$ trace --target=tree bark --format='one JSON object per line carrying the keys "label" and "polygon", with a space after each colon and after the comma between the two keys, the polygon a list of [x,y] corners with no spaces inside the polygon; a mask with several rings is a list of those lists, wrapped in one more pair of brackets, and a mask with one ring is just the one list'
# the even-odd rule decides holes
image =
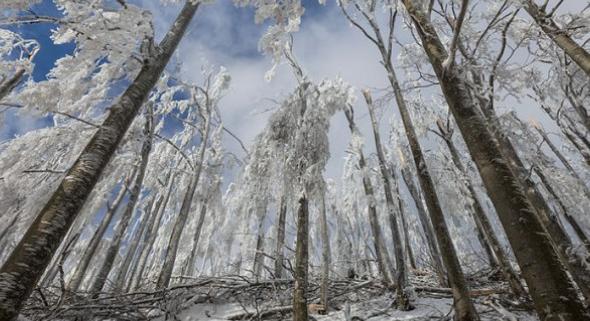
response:
{"label": "tree bark", "polygon": [[211,106],[206,106],[209,108],[207,117],[205,121],[204,135],[203,136],[198,154],[200,163],[198,164],[190,181],[189,186],[184,196],[180,211],[176,219],[164,260],[163,267],[158,280],[157,285],[158,288],[163,288],[168,287],[174,266],[181,236],[189,214],[195,192],[199,182],[205,160],[206,148],[208,143],[211,124]]}
{"label": "tree bark", "polygon": [[[566,31],[560,28],[547,13],[544,7],[540,7],[535,4],[533,0],[525,0],[523,3],[525,9],[538,25],[554,42],[558,46],[590,77],[590,54],[583,47],[579,45],[568,35]],[[586,117],[585,124],[590,131],[590,118]]]}
{"label": "tree bark", "polygon": [[266,204],[265,204],[258,209],[262,212],[260,214],[259,212],[260,218],[257,230],[257,236],[255,253],[252,271],[256,279],[259,279],[262,273],[262,269],[264,265],[264,234],[263,236],[264,221],[266,217],[266,213],[267,209]]}
{"label": "tree bark", "polygon": [[406,135],[417,171],[418,180],[423,193],[433,226],[440,250],[443,255],[442,260],[447,271],[447,275],[450,287],[453,288],[454,306],[456,310],[458,320],[480,320],[470,298],[469,290],[452,241],[436,191],[433,179],[430,174],[408,109],[399,83],[391,62],[391,58],[385,51],[380,48],[383,58],[383,64],[387,72],[389,81],[393,91],[398,108],[400,112]]}
{"label": "tree bark", "polygon": [[155,210],[156,214],[154,221],[150,223],[150,227],[145,239],[145,246],[140,253],[140,256],[137,265],[137,271],[133,273],[130,288],[137,289],[140,284],[146,265],[149,256],[152,250],[158,234],[158,230],[161,226],[161,221],[164,214],[171,195],[175,185],[176,174],[172,174],[172,169],[170,169],[167,178],[166,194],[157,201]]}
{"label": "tree bark", "polygon": [[496,236],[491,223],[487,217],[477,195],[474,184],[467,171],[460,159],[458,151],[452,140],[453,131],[442,123],[440,119],[436,122],[442,137],[445,142],[450,152],[453,163],[459,170],[465,178],[466,184],[473,200],[474,219],[486,240],[486,243],[497,259],[497,263],[499,266],[504,278],[508,283],[514,295],[519,296],[523,296],[528,295],[522,285],[518,276],[512,267],[507,255]]}
{"label": "tree bark", "polygon": [[[376,207],[376,202],[372,185],[370,179],[367,175],[367,167],[363,152],[359,149],[359,171],[361,172],[364,191],[367,198],[369,222],[372,232],[375,250],[375,254],[379,271],[385,284],[390,285],[391,281],[389,273],[388,262],[390,262],[389,256],[386,250],[380,227],[379,226]],[[345,109],[345,115],[348,121],[351,133],[359,132],[354,122],[354,117],[351,109]]]}
{"label": "tree bark", "polygon": [[205,217],[207,210],[207,200],[204,200],[200,210],[197,226],[195,228],[195,232],[193,236],[193,243],[187,267],[186,272],[190,276],[194,275],[195,267],[195,263],[199,240],[204,222]]}
{"label": "tree bark", "polygon": [[118,225],[115,230],[111,243],[107,251],[101,267],[92,286],[89,290],[95,297],[102,290],[114,263],[116,257],[120,249],[124,236],[131,221],[139,198],[146,172],[150,154],[152,148],[153,130],[153,122],[151,116],[147,116],[144,131],[144,140],[141,151],[141,159],[137,175],[130,193],[129,199],[124,212],[122,215]]}
{"label": "tree bark", "polygon": [[146,228],[146,222],[152,214],[151,211],[153,204],[153,197],[144,209],[143,215],[139,218],[138,227],[133,235],[131,240],[127,248],[127,252],[124,257],[123,261],[117,272],[117,276],[114,282],[114,289],[119,290],[125,290],[125,283],[128,278],[129,274],[129,270],[132,262],[136,256],[140,240],[144,233]]}
{"label": "tree bark", "polygon": [[590,190],[584,181],[569,162],[563,155],[559,149],[555,146],[546,133],[540,126],[534,125],[535,129],[542,137],[544,142],[548,145],[551,150],[565,167],[568,171],[568,173],[574,177],[580,184],[587,198],[590,199]]}
{"label": "tree bark", "polygon": [[285,238],[286,215],[287,213],[287,200],[285,195],[282,195],[280,201],[279,216],[278,220],[277,231],[277,235],[275,253],[275,278],[279,279],[283,277],[284,250]]}
{"label": "tree bark", "polygon": [[121,204],[124,197],[127,193],[130,180],[134,178],[138,169],[136,167],[132,174],[127,177],[122,183],[119,191],[113,202],[113,206],[108,206],[108,209],[100,224],[90,240],[76,266],[75,266],[73,275],[68,284],[68,288],[72,291],[76,291],[79,290],[81,283],[85,276],[90,262],[95,255],[97,248],[113,218]]}
{"label": "tree bark", "polygon": [[308,207],[308,198],[303,194],[299,200],[299,207],[297,217],[297,234],[295,254],[295,268],[294,275],[295,283],[293,293],[293,321],[308,321],[307,300],[308,263],[309,214]]}
{"label": "tree bark", "polygon": [[397,181],[397,175],[395,169],[391,169],[391,176],[393,188],[398,201],[398,205],[401,222],[403,231],[405,248],[410,266],[413,270],[417,268],[413,251],[410,242],[409,235],[410,233],[406,218],[405,205],[399,191],[399,187]]}
{"label": "tree bark", "polygon": [[324,308],[324,313],[328,314],[329,304],[328,306],[329,290],[329,276],[331,261],[331,253],[330,242],[327,219],[326,211],[325,196],[325,187],[320,196],[320,211],[319,215],[322,244],[321,277],[320,301]]}
{"label": "tree bark", "polygon": [[392,188],[389,179],[389,175],[378,129],[378,126],[371,97],[369,91],[363,91],[371,121],[377,155],[379,162],[387,208],[394,249],[396,264],[395,284],[396,290],[396,302],[398,310],[406,311],[411,309],[409,298],[405,292],[407,276],[406,265],[404,257],[403,244],[395,211],[395,204],[393,199]]}
{"label": "tree bark", "polygon": [[577,295],[564,267],[561,262],[539,220],[535,215],[535,210],[524,194],[517,176],[513,172],[488,126],[469,95],[467,86],[458,66],[452,65],[448,68],[443,67],[443,63],[447,58],[447,53],[435,29],[429,20],[411,0],[402,0],[412,19],[422,41],[422,45],[434,69],[449,107],[460,129],[467,146],[479,170],[487,190],[499,216],[521,268],[540,318],[547,321],[560,320],[582,320],[589,317]]}
{"label": "tree bark", "polygon": [[23,78],[25,73],[25,69],[23,68],[18,68],[15,73],[12,77],[0,83],[0,101],[1,101],[12,92],[13,89],[21,82]]}
{"label": "tree bark", "polygon": [[430,251],[433,266],[436,274],[437,274],[440,285],[444,286],[448,286],[448,282],[446,277],[446,273],[441,260],[442,256],[439,250],[434,234],[434,230],[428,217],[427,212],[423,204],[421,195],[417,187],[414,182],[409,166],[401,163],[401,169],[402,177],[411,195],[417,210],[417,214],[421,224],[426,240],[427,245]]}
{"label": "tree bark", "polygon": [[156,55],[145,64],[133,82],[111,108],[108,116],[84,149],[75,163],[70,169],[55,192],[29,228],[0,271],[0,281],[3,285],[0,289],[0,319],[10,321],[15,319],[24,302],[28,298],[60,243],[94,187],[98,179],[151,90],[157,81],[184,34],[200,3],[187,1],[174,23],[159,46]]}

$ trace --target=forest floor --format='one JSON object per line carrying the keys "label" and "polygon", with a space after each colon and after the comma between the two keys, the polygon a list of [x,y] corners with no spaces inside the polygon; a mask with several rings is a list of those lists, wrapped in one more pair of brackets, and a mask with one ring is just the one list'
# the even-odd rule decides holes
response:
{"label": "forest floor", "polygon": [[[171,320],[185,321],[256,320],[291,320],[291,298],[293,279],[256,280],[240,276],[220,277],[177,278],[178,284],[164,290],[155,291],[150,290],[127,293],[102,293],[96,296],[85,293],[73,293],[62,290],[60,286],[36,290],[23,311],[22,320],[152,320],[164,321]],[[431,273],[415,271],[410,279],[412,287],[407,289],[412,301],[413,311],[400,311],[395,308],[395,297],[391,290],[375,279],[345,279],[331,280],[329,289],[330,299],[327,314],[320,314],[323,306],[319,305],[319,280],[314,277],[310,279],[308,296],[310,320],[323,321],[343,321],[452,320],[453,313],[451,289],[439,286]],[[512,297],[506,285],[485,272],[470,276],[471,295],[482,321],[534,321],[538,320],[527,304]]]}

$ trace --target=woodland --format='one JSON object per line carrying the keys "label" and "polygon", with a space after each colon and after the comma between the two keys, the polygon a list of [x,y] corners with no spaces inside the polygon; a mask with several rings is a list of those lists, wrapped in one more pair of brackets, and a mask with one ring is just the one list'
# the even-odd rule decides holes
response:
{"label": "woodland", "polygon": [[[205,62],[179,49],[193,35],[210,31],[198,29],[216,0],[0,0],[0,321],[31,320],[324,320],[589,321],[590,313],[590,3],[586,0],[333,0],[249,0],[217,1],[243,12],[263,30],[256,46],[266,63],[265,83],[287,76],[293,85],[268,103],[263,126],[251,125],[256,137],[245,140],[224,120],[248,115],[228,115],[223,103],[235,86],[232,68]],[[315,79],[300,58],[298,34],[322,8],[328,8],[372,54],[384,87],[357,86],[355,80],[339,76]],[[333,128],[341,128],[347,150],[333,154]],[[50,44],[26,30],[35,26],[49,26]],[[13,124],[21,116],[45,124],[29,129]],[[159,16],[158,6],[176,12],[169,22]],[[69,45],[72,52],[58,54],[55,47]],[[338,177],[333,176],[334,158],[340,159]]]}

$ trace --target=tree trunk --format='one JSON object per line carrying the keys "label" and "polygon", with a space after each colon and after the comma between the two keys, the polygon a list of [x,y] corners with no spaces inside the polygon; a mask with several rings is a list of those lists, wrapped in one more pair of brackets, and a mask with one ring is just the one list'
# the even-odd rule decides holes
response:
{"label": "tree trunk", "polygon": [[[144,140],[141,151],[141,159],[137,175],[130,193],[129,199],[124,212],[114,233],[111,244],[107,250],[103,263],[92,286],[89,290],[95,297],[102,290],[114,263],[116,257],[119,252],[124,236],[131,221],[139,198],[146,172],[150,154],[152,147],[152,138],[153,124],[151,116],[147,116],[144,131]],[[148,112],[151,112],[151,108],[148,108]]]}
{"label": "tree trunk", "polygon": [[151,212],[153,204],[153,197],[144,209],[143,215],[139,219],[138,226],[127,248],[127,253],[126,253],[117,273],[117,276],[114,283],[114,289],[119,290],[125,290],[125,283],[128,278],[129,274],[129,270],[132,262],[136,256],[140,240],[144,233],[146,228],[146,222],[152,214]]}
{"label": "tree trunk", "polygon": [[[540,7],[535,4],[533,0],[526,0],[522,2],[525,9],[538,25],[554,42],[558,46],[590,77],[590,54],[583,47],[579,45],[569,36],[567,32],[559,27],[547,13],[544,7]],[[590,131],[590,119],[586,114],[585,124]]]}
{"label": "tree trunk", "polygon": [[446,277],[446,273],[441,260],[442,256],[440,252],[434,235],[434,231],[423,204],[421,195],[413,180],[409,166],[401,163],[401,169],[402,177],[411,195],[417,209],[417,214],[421,224],[426,240],[427,245],[430,251],[433,266],[439,280],[440,285],[444,286],[448,286],[448,282]]}
{"label": "tree trunk", "polygon": [[443,93],[481,175],[487,190],[499,216],[521,268],[541,320],[549,321],[558,320],[582,320],[588,317],[561,262],[539,220],[535,215],[535,210],[523,193],[518,178],[512,171],[497,142],[468,92],[467,85],[457,66],[443,67],[443,63],[447,58],[446,51],[429,19],[409,0],[402,0],[422,40],[424,49],[439,80]]}
{"label": "tree trunk", "polygon": [[12,77],[0,83],[0,101],[1,101],[12,92],[12,91],[22,80],[25,73],[25,69],[23,68],[18,68],[15,73]]}
{"label": "tree trunk", "polygon": [[285,195],[283,195],[280,200],[279,219],[278,217],[277,235],[275,253],[275,278],[279,279],[283,277],[284,252],[285,236],[286,217],[287,211],[287,200]]}
{"label": "tree trunk", "polygon": [[573,176],[580,184],[587,198],[590,199],[590,190],[584,181],[580,176],[575,170],[569,162],[563,155],[557,147],[550,139],[544,130],[539,126],[535,124],[534,126],[537,132],[538,132],[549,147],[556,156],[566,168],[569,174]]}
{"label": "tree trunk", "polygon": [[460,159],[458,151],[452,140],[453,130],[447,126],[444,126],[440,118],[437,123],[441,136],[445,142],[450,152],[452,160],[454,164],[464,176],[467,186],[473,200],[474,219],[486,240],[488,245],[497,259],[499,266],[504,278],[508,283],[514,295],[519,296],[525,296],[527,293],[522,285],[518,276],[512,267],[508,257],[497,237],[494,231],[491,223],[487,217],[479,200],[476,190],[467,170]]}
{"label": "tree trunk", "polygon": [[295,254],[295,268],[294,273],[295,283],[293,293],[293,321],[308,321],[307,300],[308,263],[308,238],[309,226],[308,222],[309,218],[308,203],[308,198],[304,195],[299,200],[299,207],[297,217],[297,234]]}
{"label": "tree trunk", "polygon": [[199,151],[199,162],[189,183],[189,186],[184,196],[182,204],[173,229],[165,256],[162,270],[157,283],[157,288],[163,288],[168,287],[175,262],[181,236],[189,214],[195,192],[199,182],[205,159],[206,150],[211,124],[211,110],[209,110],[205,122],[204,135],[202,139]]}
{"label": "tree trunk", "polygon": [[133,82],[114,105],[109,108],[109,114],[64,178],[60,185],[29,228],[0,271],[0,283],[4,285],[0,290],[0,319],[10,321],[15,319],[24,302],[28,298],[60,243],[94,187],[98,179],[151,90],[157,81],[184,34],[200,3],[188,0],[174,23],[160,44],[156,55],[145,64]]}
{"label": "tree trunk", "polygon": [[262,269],[264,265],[264,235],[263,231],[264,227],[264,221],[266,217],[267,208],[265,203],[264,205],[260,207],[261,213],[259,212],[260,218],[257,230],[257,236],[255,253],[252,271],[256,279],[259,279],[262,273]]}
{"label": "tree trunk", "polygon": [[[372,185],[370,179],[367,174],[367,168],[365,159],[362,150],[359,150],[359,170],[362,174],[363,187],[367,198],[369,222],[372,232],[375,250],[375,254],[379,270],[385,284],[390,285],[391,281],[389,274],[388,263],[390,261],[388,253],[386,250],[377,218],[376,202]],[[348,121],[351,133],[359,132],[354,122],[352,109],[346,109],[345,114]]]}
{"label": "tree trunk", "polygon": [[199,240],[204,222],[205,217],[207,210],[207,200],[203,200],[204,203],[201,206],[198,220],[197,225],[195,228],[195,232],[193,236],[193,243],[187,267],[186,272],[190,276],[194,276],[195,266],[194,267],[199,241]]}
{"label": "tree trunk", "polygon": [[374,109],[371,97],[369,91],[363,91],[371,121],[378,160],[382,178],[388,214],[394,249],[396,264],[395,286],[396,288],[396,302],[398,310],[406,311],[411,309],[411,305],[408,297],[405,292],[407,276],[406,265],[404,257],[403,244],[399,227],[395,213],[395,204],[393,199],[392,188],[389,179],[389,175],[378,129],[377,121],[374,113]]}
{"label": "tree trunk", "polygon": [[145,246],[142,250],[137,265],[137,271],[132,274],[130,289],[137,289],[140,284],[146,266],[147,260],[152,250],[158,234],[158,230],[161,226],[161,221],[164,214],[175,185],[176,174],[172,174],[172,169],[170,169],[167,178],[166,194],[162,198],[158,199],[155,210],[156,214],[154,221],[150,223],[150,227],[145,239]]}
{"label": "tree trunk", "polygon": [[113,202],[113,206],[108,206],[108,209],[103,218],[100,224],[87,245],[80,259],[74,269],[73,275],[68,284],[68,288],[72,291],[76,291],[79,290],[81,284],[86,274],[90,262],[95,255],[97,248],[113,218],[121,204],[124,197],[127,193],[130,180],[134,178],[138,169],[136,167],[132,174],[127,177],[122,183],[119,191]]}
{"label": "tree trunk", "polygon": [[320,302],[324,308],[324,313],[328,314],[329,307],[328,303],[329,293],[329,276],[331,261],[331,256],[330,241],[328,229],[327,217],[326,213],[325,194],[325,187],[320,196],[320,201],[319,208],[320,212],[319,214],[321,234],[322,244],[321,279],[320,298]]}
{"label": "tree trunk", "polygon": [[433,226],[440,250],[443,255],[442,260],[447,272],[449,284],[453,290],[454,304],[456,311],[458,320],[480,320],[470,298],[469,290],[452,241],[436,191],[433,179],[430,174],[408,109],[404,99],[403,94],[391,62],[391,57],[385,55],[382,51],[385,66],[390,84],[393,90],[397,105],[400,112],[406,135],[417,171],[418,180],[423,193]]}

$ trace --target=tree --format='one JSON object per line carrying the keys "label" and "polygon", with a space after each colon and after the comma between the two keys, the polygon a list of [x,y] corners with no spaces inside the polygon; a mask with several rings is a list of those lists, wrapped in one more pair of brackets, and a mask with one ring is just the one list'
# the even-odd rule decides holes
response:
{"label": "tree", "polygon": [[396,274],[395,278],[396,296],[396,301],[398,309],[405,311],[412,309],[409,299],[405,291],[407,285],[406,280],[408,279],[406,262],[404,256],[403,244],[399,227],[395,211],[395,206],[393,198],[393,192],[389,178],[389,171],[386,165],[385,156],[381,142],[379,131],[374,109],[372,98],[368,91],[363,91],[364,96],[369,113],[374,137],[376,150],[383,183],[390,228],[392,235],[396,264]]}
{"label": "tree", "polygon": [[139,199],[149,161],[149,157],[152,149],[152,142],[154,129],[153,114],[152,106],[148,105],[148,109],[145,118],[144,133],[144,139],[141,150],[140,157],[140,161],[133,185],[130,191],[129,199],[127,203],[124,211],[118,223],[104,259],[97,275],[89,290],[95,297],[102,290],[114,263],[114,261],[121,247],[121,243],[133,216]]}
{"label": "tree", "polygon": [[200,4],[188,1],[184,6],[173,25],[154,53],[143,66],[139,74],[125,92],[111,108],[108,116],[94,135],[49,201],[41,211],[20,242],[0,270],[0,282],[5,285],[0,291],[0,297],[5,298],[0,303],[0,319],[11,320],[15,318],[24,301],[30,294],[65,234],[82,207],[84,203],[152,88],[154,86],[179,43]]}
{"label": "tree", "polygon": [[[524,8],[534,20],[537,24],[554,42],[558,46],[590,77],[590,54],[583,47],[579,45],[569,36],[567,32],[558,26],[553,19],[553,15],[562,3],[560,1],[549,13],[546,11],[548,2],[546,0],[543,5],[539,6],[532,0],[524,0],[523,3]],[[584,124],[590,129],[590,119],[587,114]]]}
{"label": "tree", "polygon": [[418,180],[422,189],[438,243],[442,256],[442,260],[446,268],[450,286],[454,289],[453,293],[456,312],[459,320],[475,320],[479,319],[471,301],[468,288],[451,238],[448,229],[440,203],[437,196],[434,182],[428,170],[412,120],[400,85],[392,63],[392,50],[394,38],[394,30],[397,13],[393,6],[388,6],[388,37],[385,41],[375,17],[375,2],[359,3],[355,2],[355,6],[362,14],[372,31],[372,36],[348,14],[342,3],[340,5],[346,18],[366,36],[369,40],[373,42],[380,52],[383,64],[400,113],[414,162],[417,169]]}
{"label": "tree", "polygon": [[100,241],[103,239],[104,235],[114,216],[118,210],[124,198],[127,193],[130,182],[136,175],[137,168],[136,166],[133,173],[126,178],[122,183],[119,191],[114,200],[112,205],[107,206],[108,209],[88,244],[85,249],[74,270],[73,275],[70,279],[68,285],[69,289],[73,291],[78,290],[85,276],[88,267],[92,258],[94,257]]}
{"label": "tree", "polygon": [[[519,296],[525,296],[526,292],[522,285],[518,276],[512,267],[507,255],[494,232],[492,225],[487,217],[479,200],[475,189],[474,184],[460,158],[459,153],[453,141],[453,135],[454,131],[449,121],[446,125],[440,118],[437,122],[437,126],[439,130],[439,136],[443,139],[449,150],[453,163],[464,176],[468,190],[473,201],[473,209],[474,219],[493,252],[498,261],[499,266],[504,278],[508,283],[514,295]],[[481,245],[485,247],[487,243]]]}
{"label": "tree", "polygon": [[358,155],[358,163],[359,169],[362,175],[362,181],[364,190],[367,200],[369,223],[371,228],[376,257],[379,270],[385,284],[391,284],[390,273],[388,265],[389,259],[387,258],[389,255],[386,249],[381,230],[378,221],[375,196],[373,186],[368,175],[368,169],[362,149],[362,139],[359,131],[354,121],[354,116],[352,108],[348,108],[344,110],[348,122],[352,137],[352,151]]}
{"label": "tree", "polygon": [[[411,1],[404,0],[403,3],[422,41],[422,46],[427,55],[439,81],[442,91],[470,152],[478,168],[487,190],[499,216],[521,268],[537,311],[543,320],[558,320],[562,318],[575,320],[585,318],[585,312],[560,261],[531,204],[524,195],[517,178],[512,171],[497,142],[467,91],[467,83],[459,65],[448,57],[454,57],[455,46],[450,48],[451,53],[447,52],[430,20],[421,8]],[[460,29],[456,29],[454,39],[458,37]]]}
{"label": "tree", "polygon": [[206,153],[209,142],[213,119],[216,113],[217,104],[224,92],[229,87],[230,75],[222,68],[212,81],[212,75],[208,75],[205,88],[197,87],[193,100],[198,109],[198,113],[204,117],[204,122],[199,149],[191,167],[193,170],[188,187],[184,195],[181,206],[172,231],[166,252],[162,269],[157,284],[158,289],[168,287],[174,266],[181,236],[192,205],[194,195],[199,183],[206,159]]}

